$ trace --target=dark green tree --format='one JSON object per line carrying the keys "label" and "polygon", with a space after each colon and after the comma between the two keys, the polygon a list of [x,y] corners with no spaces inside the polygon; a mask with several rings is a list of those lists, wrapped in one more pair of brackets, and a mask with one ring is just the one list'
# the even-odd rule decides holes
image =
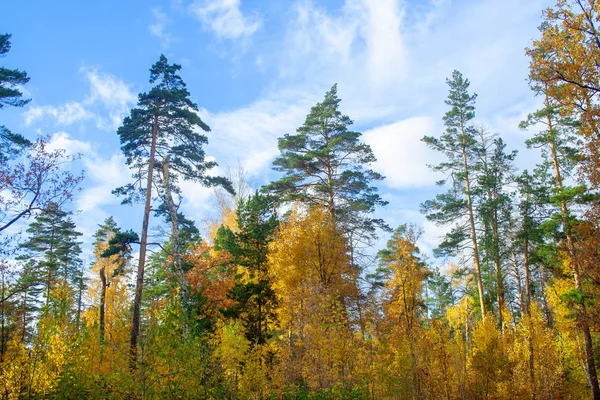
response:
{"label": "dark green tree", "polygon": [[278,146],[281,154],[274,162],[274,169],[285,174],[283,178],[267,186],[266,190],[277,195],[281,201],[299,201],[312,205],[324,205],[329,211],[338,225],[356,238],[368,238],[375,237],[377,228],[389,229],[383,221],[372,216],[377,206],[385,206],[387,202],[382,200],[372,182],[382,180],[383,176],[368,168],[376,159],[369,145],[360,141],[361,133],[349,130],[353,121],[339,110],[341,100],[337,94],[337,84],[325,94],[324,100],[313,107],[307,116],[305,122],[297,131],[295,135],[287,134],[279,139]]}
{"label": "dark green tree", "polygon": [[[48,209],[41,212],[26,230],[29,235],[28,239],[19,246],[24,253],[17,258],[26,262],[26,266],[21,278],[30,298],[35,298],[41,295],[45,301],[41,312],[51,312],[57,317],[66,318],[76,302],[76,290],[81,284],[83,277],[81,271],[81,242],[76,241],[82,234],[76,231],[76,227],[68,213],[60,209],[57,204],[53,204]],[[62,295],[56,295],[58,290],[62,290]]]}
{"label": "dark green tree", "polygon": [[135,365],[137,343],[140,327],[140,310],[142,298],[146,257],[149,220],[154,192],[166,204],[170,214],[174,247],[174,257],[178,272],[184,304],[187,288],[179,254],[177,208],[177,204],[174,197],[179,198],[180,193],[177,184],[180,179],[192,180],[208,186],[223,186],[231,190],[230,182],[221,177],[206,176],[206,172],[217,164],[206,160],[202,145],[207,144],[207,137],[197,132],[211,130],[198,116],[198,107],[191,99],[185,84],[178,73],[182,66],[175,64],[169,64],[165,56],[161,55],[160,60],[150,68],[150,83],[155,85],[149,92],[138,94],[138,104],[124,120],[117,132],[120,138],[121,148],[126,157],[127,165],[135,171],[133,175],[134,182],[117,189],[113,193],[125,197],[122,203],[128,203],[145,198],[145,202],[132,322],[131,341],[132,365]]}
{"label": "dark green tree", "polygon": [[[30,99],[23,99],[23,93],[19,90],[19,86],[26,84],[30,79],[25,71],[0,67],[0,110],[6,106],[21,107],[29,103]],[[13,133],[4,126],[0,126],[0,165],[4,164],[10,159],[18,155],[22,149],[30,145],[30,142],[21,135]],[[0,34],[0,57],[5,57],[11,47],[10,34]]]}
{"label": "dark green tree", "polygon": [[438,270],[433,270],[432,273],[427,276],[426,281],[426,285],[427,295],[426,302],[429,314],[434,317],[440,319],[446,315],[446,309],[450,306],[454,304],[455,298],[451,283],[447,277]]}
{"label": "dark green tree", "polygon": [[479,141],[477,169],[477,184],[473,191],[473,195],[478,198],[476,213],[482,227],[481,242],[481,262],[490,270],[494,272],[493,284],[491,286],[495,289],[498,325],[503,327],[502,310],[507,305],[506,298],[507,293],[506,284],[506,265],[509,260],[510,253],[509,248],[513,198],[508,190],[508,186],[514,181],[513,172],[515,168],[513,162],[517,154],[516,150],[506,153],[504,141],[496,135],[489,134],[485,128],[479,128],[476,135]]}
{"label": "dark green tree", "polygon": [[479,148],[476,136],[476,130],[471,123],[475,115],[475,106],[476,94],[471,95],[468,91],[470,84],[469,80],[464,78],[461,73],[455,70],[451,78],[446,81],[449,87],[449,95],[445,103],[451,107],[443,119],[447,130],[438,138],[427,135],[422,139],[430,148],[443,154],[446,160],[435,166],[430,166],[432,170],[446,173],[446,178],[437,183],[444,186],[447,182],[451,185],[447,192],[436,196],[435,200],[428,200],[421,205],[422,212],[426,214],[427,219],[443,226],[452,225],[452,230],[446,236],[437,250],[437,255],[453,255],[466,248],[471,247],[481,311],[484,319],[486,309],[476,225],[476,219],[473,192],[476,182],[472,175],[477,159]]}
{"label": "dark green tree", "polygon": [[228,297],[237,303],[235,305],[222,311],[225,316],[242,320],[245,327],[247,337],[252,343],[263,344],[269,336],[268,323],[275,318],[274,309],[276,297],[270,282],[267,267],[268,244],[273,240],[275,230],[279,223],[276,210],[276,202],[273,196],[257,193],[246,200],[240,200],[236,211],[238,230],[235,232],[223,226],[218,230],[215,240],[215,249],[229,252],[232,257],[232,263],[243,268],[246,272],[228,293]]}

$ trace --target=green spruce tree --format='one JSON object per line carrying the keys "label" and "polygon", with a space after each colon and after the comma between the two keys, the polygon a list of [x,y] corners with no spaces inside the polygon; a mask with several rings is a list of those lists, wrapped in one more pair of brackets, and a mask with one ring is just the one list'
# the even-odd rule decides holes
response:
{"label": "green spruce tree", "polygon": [[279,223],[276,211],[276,202],[272,196],[257,193],[246,200],[240,200],[236,211],[238,228],[236,232],[224,227],[219,228],[215,241],[215,249],[229,252],[232,256],[232,263],[243,268],[246,272],[228,293],[228,297],[237,304],[223,311],[225,316],[241,320],[245,327],[246,336],[251,343],[264,344],[269,335],[269,324],[275,317],[274,308],[276,301],[275,293],[272,288],[267,268],[268,245],[273,240],[275,231]]}

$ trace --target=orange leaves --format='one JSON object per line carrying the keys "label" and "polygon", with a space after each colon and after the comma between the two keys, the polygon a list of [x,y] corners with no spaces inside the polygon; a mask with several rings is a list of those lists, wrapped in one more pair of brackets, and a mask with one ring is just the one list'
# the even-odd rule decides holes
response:
{"label": "orange leaves", "polygon": [[182,256],[185,261],[192,264],[193,268],[187,274],[187,279],[192,289],[192,292],[203,294],[207,299],[208,303],[208,312],[212,317],[216,317],[220,308],[228,307],[233,305],[233,301],[227,298],[227,292],[234,286],[235,270],[231,263],[231,255],[225,252],[216,251],[210,246],[203,242],[194,246],[191,250],[189,254]]}

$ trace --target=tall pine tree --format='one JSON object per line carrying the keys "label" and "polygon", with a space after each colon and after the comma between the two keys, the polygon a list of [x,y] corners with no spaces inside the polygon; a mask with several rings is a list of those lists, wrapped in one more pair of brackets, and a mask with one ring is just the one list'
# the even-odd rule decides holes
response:
{"label": "tall pine tree", "polygon": [[130,341],[132,360],[134,366],[137,344],[140,327],[140,311],[144,280],[144,270],[148,240],[148,230],[153,193],[157,194],[167,206],[171,220],[175,262],[184,302],[186,297],[187,288],[179,254],[177,207],[174,197],[180,194],[176,183],[181,179],[193,180],[207,186],[221,185],[231,190],[230,182],[221,177],[207,176],[206,172],[216,166],[215,162],[205,160],[205,153],[201,146],[207,143],[207,137],[197,132],[211,130],[198,115],[198,107],[192,100],[184,82],[178,73],[182,66],[175,64],[169,64],[165,56],[161,55],[160,60],[150,68],[150,83],[155,85],[149,92],[139,94],[137,107],[131,110],[130,116],[126,117],[117,132],[120,138],[121,148],[126,157],[127,165],[135,171],[133,175],[134,182],[114,190],[115,194],[125,196],[124,203],[128,203],[145,198],[145,202],[133,312],[132,328]]}
{"label": "tall pine tree", "polygon": [[464,245],[466,241],[470,242],[472,253],[479,298],[479,302],[483,318],[486,312],[479,245],[477,236],[475,211],[473,192],[475,182],[472,175],[475,161],[478,151],[478,145],[475,135],[476,131],[471,122],[475,115],[475,106],[476,94],[471,95],[468,91],[470,84],[469,80],[464,78],[460,72],[455,70],[451,79],[447,79],[449,90],[448,99],[444,102],[452,108],[443,117],[446,130],[439,138],[426,136],[422,139],[430,148],[441,153],[446,157],[446,161],[432,167],[433,171],[445,172],[446,178],[437,183],[444,185],[449,180],[451,185],[447,192],[436,196],[435,200],[429,200],[422,204],[422,210],[428,219],[440,225],[453,225],[452,231],[445,237],[440,249],[442,254],[453,254]]}
{"label": "tall pine tree", "polygon": [[324,100],[313,107],[307,116],[305,122],[297,131],[295,135],[287,134],[279,139],[278,146],[281,154],[274,162],[274,169],[285,174],[283,178],[270,184],[266,189],[275,194],[283,201],[299,201],[312,205],[324,205],[332,216],[337,225],[353,238],[368,238],[375,237],[377,228],[389,229],[382,220],[373,218],[372,214],[378,206],[384,206],[388,203],[381,199],[372,183],[384,179],[381,175],[368,168],[376,159],[369,145],[360,141],[362,134],[348,129],[354,122],[339,110],[341,100],[337,94],[337,84],[325,94]]}

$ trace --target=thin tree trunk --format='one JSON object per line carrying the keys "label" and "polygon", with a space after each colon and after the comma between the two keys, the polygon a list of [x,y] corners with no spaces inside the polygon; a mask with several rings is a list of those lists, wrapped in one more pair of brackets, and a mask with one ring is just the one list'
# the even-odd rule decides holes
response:
{"label": "thin tree trunk", "polygon": [[[530,277],[529,254],[529,239],[526,235],[523,241],[524,260],[525,284],[524,310],[528,318],[530,336],[528,341],[529,351],[529,369],[530,387],[532,398],[534,400],[536,399],[535,368],[535,358],[533,342],[534,340],[534,335],[533,322],[531,318],[531,294]],[[530,227],[526,227],[527,230]]]}
{"label": "thin tree trunk", "polygon": [[130,342],[130,368],[135,370],[137,355],[137,345],[140,328],[141,305],[143,288],[144,270],[145,266],[147,245],[149,221],[152,196],[152,189],[157,137],[158,131],[158,116],[154,115],[151,145],[148,169],[147,186],[143,222],[141,236],[139,262],[138,266],[134,301]]}
{"label": "thin tree trunk", "polygon": [[105,267],[102,267],[99,272],[101,283],[101,289],[99,311],[99,333],[100,343],[103,348],[105,341],[105,307],[106,301],[107,281],[105,271]]}
{"label": "thin tree trunk", "polygon": [[180,288],[180,295],[184,316],[183,323],[184,333],[188,333],[189,327],[189,300],[187,282],[181,261],[180,245],[179,240],[179,232],[177,210],[172,195],[169,173],[169,158],[167,157],[163,164],[163,174],[165,193],[165,201],[170,214],[173,246],[173,258]]}
{"label": "thin tree trunk", "polygon": [[25,345],[26,334],[27,314],[27,292],[25,292],[24,295],[22,312],[23,314],[23,326],[21,338],[21,344]]}
{"label": "thin tree trunk", "polygon": [[[1,324],[0,350],[0,362],[3,362],[4,358],[5,350],[6,335],[5,330],[5,320],[6,316],[5,307],[5,301],[2,301]],[[6,298],[5,297],[5,273],[3,269],[1,273],[2,275],[2,299]]]}
{"label": "thin tree trunk", "polygon": [[473,252],[474,264],[475,264],[480,306],[482,314],[482,317],[485,321],[485,305],[483,285],[481,274],[481,268],[477,240],[475,225],[475,221],[470,190],[470,183],[468,171],[468,166],[466,149],[463,149],[462,156],[463,154],[463,163],[465,178],[465,185],[467,201],[467,205]]}
{"label": "thin tree trunk", "polygon": [[525,314],[525,308],[526,310],[525,301],[526,301],[521,282],[521,274],[519,270],[519,264],[516,252],[514,248],[511,251],[513,259],[513,267],[515,276],[517,295],[519,302],[519,307],[522,313]]}
{"label": "thin tree trunk", "polygon": [[[579,304],[580,324],[584,337],[585,342],[586,364],[586,373],[592,394],[593,400],[600,400],[600,387],[598,381],[597,372],[594,360],[593,348],[593,344],[587,316],[587,310],[583,299]],[[580,291],[583,296],[584,292],[580,274],[580,268],[569,221],[569,212],[566,200],[563,198],[561,201],[561,208],[563,228],[567,239],[567,246],[571,261],[575,284],[576,288]],[[552,137],[550,144],[551,155],[553,163],[556,182],[559,193],[563,193],[563,185],[557,153],[556,147],[553,136],[554,133],[553,124],[549,114],[547,118],[549,132]],[[546,94],[546,106],[549,107],[548,98]]]}
{"label": "thin tree trunk", "polygon": [[502,274],[500,254],[500,247],[499,232],[497,219],[497,210],[493,210],[492,224],[493,246],[493,253],[496,278],[496,285],[498,309],[498,322],[501,332],[504,333],[503,315],[503,311],[505,303],[504,290],[504,286]]}
{"label": "thin tree trunk", "polygon": [[79,279],[79,286],[78,301],[77,305],[76,324],[76,330],[79,331],[80,327],[80,323],[82,307],[82,294],[84,286],[84,282],[83,277],[84,272],[83,271],[84,265],[82,262],[81,267],[81,269]]}

